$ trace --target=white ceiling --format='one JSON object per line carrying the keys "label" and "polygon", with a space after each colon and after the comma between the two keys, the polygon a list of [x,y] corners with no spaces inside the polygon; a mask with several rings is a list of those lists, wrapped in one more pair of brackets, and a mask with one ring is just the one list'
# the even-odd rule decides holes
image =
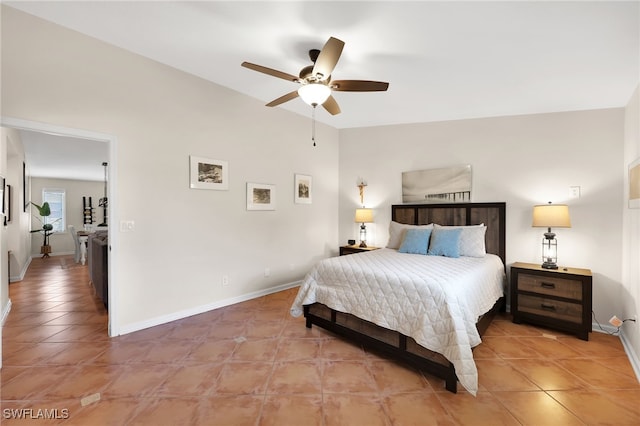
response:
{"label": "white ceiling", "polygon": [[[20,2],[4,1],[8,5],[254,97],[266,103],[296,88],[296,84],[240,67],[243,60],[297,75],[301,68],[309,64],[308,49],[322,47],[331,35],[347,43],[332,76],[336,79],[365,79],[387,81],[391,84],[387,93],[338,93],[334,95],[343,112],[333,117],[321,109],[316,116],[318,120],[337,128],[343,128],[616,107],[625,106],[640,79],[639,2],[525,1],[480,2],[373,2],[367,1],[345,2],[246,2],[242,1],[106,2]],[[299,98],[278,106],[310,117],[311,110]]]}
{"label": "white ceiling", "polygon": [[21,130],[20,135],[25,148],[25,154],[30,176],[35,177],[100,181],[104,180],[105,167],[101,164],[109,161],[109,147],[106,142],[92,141],[76,138],[31,131]]}

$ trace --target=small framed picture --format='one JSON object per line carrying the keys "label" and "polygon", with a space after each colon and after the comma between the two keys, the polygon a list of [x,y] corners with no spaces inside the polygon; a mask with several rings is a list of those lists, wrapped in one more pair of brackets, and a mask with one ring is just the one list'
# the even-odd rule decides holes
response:
{"label": "small framed picture", "polygon": [[312,176],[300,174],[295,174],[294,183],[294,202],[298,204],[312,204]]}
{"label": "small framed picture", "polygon": [[0,199],[1,209],[0,213],[3,215],[7,214],[6,213],[6,208],[5,197],[6,199],[5,192],[5,178],[1,176],[0,177]]}
{"label": "small framed picture", "polygon": [[223,160],[212,159],[194,156],[190,156],[190,188],[197,189],[228,190],[228,162]]}
{"label": "small framed picture", "polygon": [[22,167],[22,182],[23,204],[23,212],[27,212],[27,210],[30,204],[29,199],[27,184],[26,170],[26,166],[25,162],[23,162]]}
{"label": "small framed picture", "polygon": [[247,210],[275,210],[276,200],[275,185],[252,183],[247,183]]}
{"label": "small framed picture", "polygon": [[11,222],[12,220],[12,206],[13,188],[12,186],[7,184],[6,187],[6,222]]}

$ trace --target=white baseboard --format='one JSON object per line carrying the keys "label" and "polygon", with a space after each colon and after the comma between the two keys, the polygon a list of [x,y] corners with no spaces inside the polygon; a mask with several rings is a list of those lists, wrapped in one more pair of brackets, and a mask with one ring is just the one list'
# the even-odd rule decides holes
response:
{"label": "white baseboard", "polygon": [[9,277],[9,282],[15,282],[22,281],[23,279],[33,258],[34,257],[28,257],[26,262],[23,266],[23,267],[17,276],[15,275]]}
{"label": "white baseboard", "polygon": [[[10,278],[10,282],[21,281],[24,277],[29,266],[32,260],[35,259],[41,258],[41,255],[37,254],[32,254],[29,258],[23,269],[18,277],[15,276]],[[57,252],[48,254],[51,257],[55,257],[71,255],[75,255],[75,252]]]}
{"label": "white baseboard", "polygon": [[6,320],[11,310],[12,304],[11,299],[8,299],[7,303],[6,304],[2,309],[0,313],[0,371],[2,368],[2,340],[3,328]]}
{"label": "white baseboard", "polygon": [[605,324],[600,324],[596,322],[592,322],[592,331],[597,332],[609,334],[614,334],[618,332],[618,328],[611,325]]}
{"label": "white baseboard", "polygon": [[[75,252],[73,251],[69,251],[71,252],[53,252],[49,253],[49,257],[54,257],[71,255],[75,255]],[[39,254],[35,253],[37,254],[31,254],[30,259],[40,258],[42,257],[41,254]]]}
{"label": "white baseboard", "polygon": [[620,336],[625,350],[638,380],[640,383],[640,359],[634,349],[624,331],[623,329]]}
{"label": "white baseboard", "polygon": [[298,281],[289,283],[239,296],[234,297],[189,309],[180,311],[143,321],[127,325],[120,327],[121,335],[130,333],[170,322],[196,315],[216,309],[253,299],[299,286],[302,281]]}
{"label": "white baseboard", "polygon": [[624,328],[619,329],[610,325],[605,325],[596,323],[592,323],[592,331],[597,332],[611,334],[619,331],[619,336],[636,376],[636,377],[640,383],[640,359],[635,351],[628,338],[625,334]]}
{"label": "white baseboard", "polygon": [[12,303],[10,298],[7,303],[3,308],[1,312],[0,313],[0,327],[3,327],[10,311],[12,306]]}

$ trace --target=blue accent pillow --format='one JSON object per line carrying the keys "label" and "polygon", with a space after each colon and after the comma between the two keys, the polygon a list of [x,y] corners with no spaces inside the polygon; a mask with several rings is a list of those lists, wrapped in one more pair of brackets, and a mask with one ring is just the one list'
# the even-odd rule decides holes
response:
{"label": "blue accent pillow", "polygon": [[401,245],[398,250],[401,253],[421,254],[426,256],[431,233],[431,229],[407,229]]}
{"label": "blue accent pillow", "polygon": [[431,235],[431,239],[428,251],[428,255],[441,256],[456,258],[460,257],[460,251],[459,244],[460,236],[462,232],[462,228],[450,229],[435,228]]}

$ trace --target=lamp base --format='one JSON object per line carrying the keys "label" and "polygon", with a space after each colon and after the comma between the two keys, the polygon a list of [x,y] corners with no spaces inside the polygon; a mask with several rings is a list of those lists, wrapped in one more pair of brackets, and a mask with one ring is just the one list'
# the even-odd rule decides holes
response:
{"label": "lamp base", "polygon": [[552,270],[558,269],[558,268],[557,264],[553,263],[545,262],[541,265],[542,268],[547,269],[554,269]]}
{"label": "lamp base", "polygon": [[365,242],[366,241],[361,241],[360,245],[359,246],[359,247],[364,248],[368,247],[367,246]]}

